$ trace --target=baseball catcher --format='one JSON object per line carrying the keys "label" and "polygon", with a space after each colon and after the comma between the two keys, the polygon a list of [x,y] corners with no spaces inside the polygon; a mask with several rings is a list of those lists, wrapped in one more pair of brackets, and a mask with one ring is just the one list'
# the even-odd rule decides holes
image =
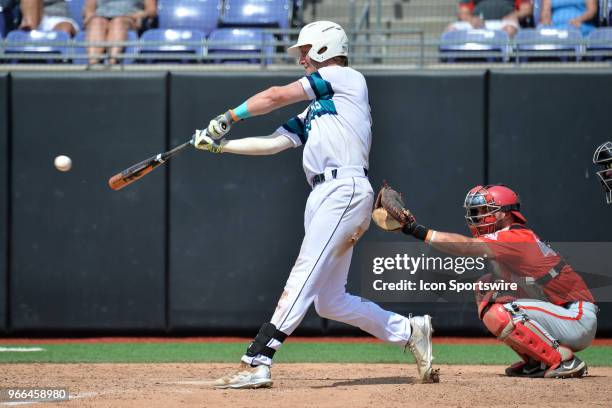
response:
{"label": "baseball catcher", "polygon": [[436,249],[458,256],[486,256],[493,261],[494,273],[481,277],[481,282],[500,279],[521,282],[522,286],[514,294],[489,291],[476,294],[479,317],[489,331],[518,354],[522,359],[505,370],[506,376],[556,378],[581,377],[587,373],[587,365],[573,353],[590,346],[596,332],[598,307],[594,303],[593,296],[578,273],[528,227],[526,217],[521,213],[519,197],[514,191],[503,185],[476,186],[469,191],[465,199],[466,220],[473,237],[430,229],[418,223],[415,217],[405,206],[400,194],[385,184],[379,193],[372,216],[375,223],[384,230],[401,232],[428,243]]}

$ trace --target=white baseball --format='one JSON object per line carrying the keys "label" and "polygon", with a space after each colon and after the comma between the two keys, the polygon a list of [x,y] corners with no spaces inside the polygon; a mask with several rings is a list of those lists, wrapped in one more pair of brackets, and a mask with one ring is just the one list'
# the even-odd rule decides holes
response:
{"label": "white baseball", "polygon": [[62,155],[60,155],[54,158],[54,165],[57,170],[64,172],[66,172],[70,170],[72,166],[72,161],[68,156]]}

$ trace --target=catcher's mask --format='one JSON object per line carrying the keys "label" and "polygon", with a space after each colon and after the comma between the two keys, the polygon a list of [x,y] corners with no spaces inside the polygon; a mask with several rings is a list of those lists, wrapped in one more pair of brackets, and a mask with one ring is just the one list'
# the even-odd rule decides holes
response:
{"label": "catcher's mask", "polygon": [[593,158],[593,163],[602,166],[603,170],[598,171],[596,174],[600,177],[602,185],[604,189],[607,203],[612,205],[612,142],[608,141],[599,146],[595,151]]}
{"label": "catcher's mask", "polygon": [[489,185],[485,186],[477,186],[473,188],[467,193],[464,204],[466,211],[466,220],[472,235],[476,237],[481,235],[490,234],[502,228],[495,213],[504,212],[511,212],[516,221],[523,224],[527,222],[526,218],[520,213],[520,201],[518,195],[511,189],[503,185]]}

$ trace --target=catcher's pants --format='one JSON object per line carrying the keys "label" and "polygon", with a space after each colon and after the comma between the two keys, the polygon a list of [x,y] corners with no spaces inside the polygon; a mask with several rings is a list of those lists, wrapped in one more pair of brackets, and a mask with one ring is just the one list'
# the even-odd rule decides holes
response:
{"label": "catcher's pants", "polygon": [[513,313],[512,303],[519,306],[519,313],[523,313],[533,322],[537,323],[541,331],[552,341],[558,341],[560,344],[569,348],[573,351],[579,351],[588,347],[595,337],[597,326],[597,317],[598,307],[592,303],[581,301],[572,303],[564,307],[538,300],[524,299],[520,299],[504,305],[506,309]]}
{"label": "catcher's pants", "polygon": [[[374,194],[368,179],[363,177],[356,177],[332,179],[316,186],[309,196],[305,211],[305,234],[298,257],[290,274],[271,321],[277,329],[289,335],[297,328],[313,301],[318,314],[322,317],[350,324],[388,342],[404,346],[410,337],[411,331],[408,318],[392,312],[384,310],[377,305],[347,293],[345,289],[354,244],[369,227]],[[272,364],[271,359],[265,356],[248,357],[244,355],[241,360],[250,364]],[[277,349],[281,344],[273,338],[267,346]]]}

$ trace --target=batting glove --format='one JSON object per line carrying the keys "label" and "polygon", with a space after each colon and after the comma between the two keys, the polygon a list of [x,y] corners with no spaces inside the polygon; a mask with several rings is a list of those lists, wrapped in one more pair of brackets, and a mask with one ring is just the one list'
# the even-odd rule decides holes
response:
{"label": "batting glove", "polygon": [[210,122],[207,128],[208,136],[215,140],[221,139],[223,137],[229,132],[234,121],[229,111],[224,114],[218,116],[212,120]]}
{"label": "batting glove", "polygon": [[212,139],[208,134],[208,130],[196,130],[192,137],[191,144],[196,148],[202,150],[206,150],[212,153],[222,153],[223,147],[223,142],[218,142]]}

